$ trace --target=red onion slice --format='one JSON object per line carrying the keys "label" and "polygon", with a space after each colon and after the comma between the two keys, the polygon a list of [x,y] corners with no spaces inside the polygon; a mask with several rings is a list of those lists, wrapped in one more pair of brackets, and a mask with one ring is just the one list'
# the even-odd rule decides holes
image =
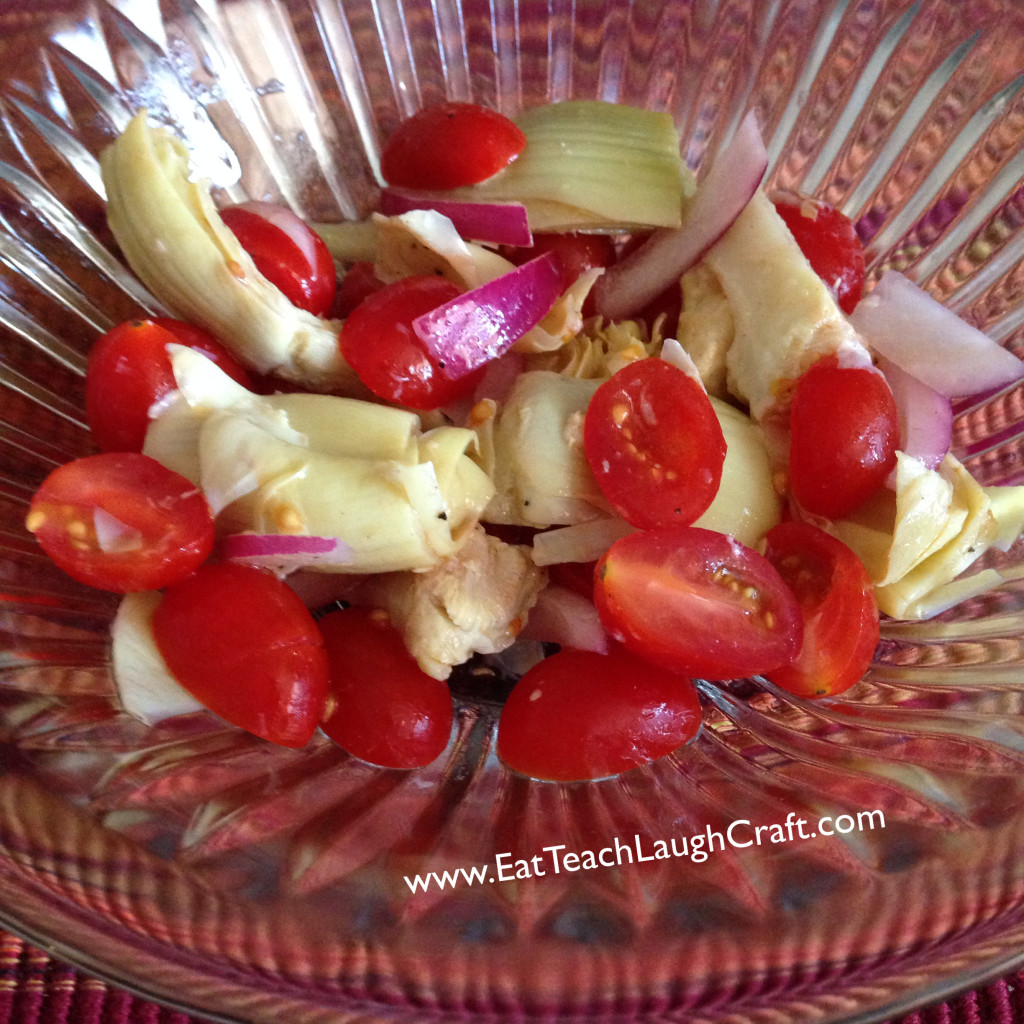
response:
{"label": "red onion slice", "polygon": [[594,288],[597,311],[612,320],[627,318],[657,296],[702,258],[735,221],[759,187],[768,165],[768,156],[754,116],[751,111],[745,116],[732,140],[720,153],[684,211],[682,223],[679,228],[655,231],[643,245],[606,271]]}
{"label": "red onion slice", "polygon": [[900,273],[889,270],[884,272],[870,294],[858,304],[849,319],[853,327],[875,351],[920,381],[948,398],[955,398],[1005,386],[1024,377],[1024,362],[983,333],[964,321]]}
{"label": "red onion slice", "polygon": [[900,450],[921,461],[928,469],[936,469],[949,450],[951,443],[953,413],[950,399],[936,391],[890,361],[881,357],[878,367],[886,378],[895,399],[900,425]]}
{"label": "red onion slice", "polygon": [[520,338],[541,321],[562,293],[560,261],[554,253],[548,252],[481,286],[465,293],[414,320],[412,328],[448,378],[457,379],[504,353]]}
{"label": "red onion slice", "polygon": [[448,218],[461,237],[478,241],[527,247],[534,243],[525,206],[520,203],[488,203],[454,200],[426,192],[387,188],[381,192],[380,209],[386,216],[396,216],[415,210],[433,210]]}
{"label": "red onion slice", "polygon": [[350,546],[336,538],[316,536],[281,534],[241,534],[229,535],[223,538],[221,552],[224,560],[243,563],[269,569],[280,575],[284,575],[302,568],[317,566],[344,566],[353,562],[353,553]]}
{"label": "red onion slice", "polygon": [[550,643],[557,643],[563,647],[607,653],[608,639],[594,604],[581,595],[567,588],[551,584],[539,594],[537,601],[529,613],[526,625],[520,635],[520,639],[532,639]]}

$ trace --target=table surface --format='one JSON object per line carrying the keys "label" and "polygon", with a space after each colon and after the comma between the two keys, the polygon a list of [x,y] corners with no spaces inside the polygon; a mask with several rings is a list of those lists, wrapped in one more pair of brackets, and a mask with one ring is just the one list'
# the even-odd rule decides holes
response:
{"label": "table surface", "polygon": [[[0,931],[0,1024],[203,1024],[200,1019],[161,1007],[87,975],[10,934]],[[1000,980],[898,1019],[891,1024],[1024,1024],[1024,969]]]}

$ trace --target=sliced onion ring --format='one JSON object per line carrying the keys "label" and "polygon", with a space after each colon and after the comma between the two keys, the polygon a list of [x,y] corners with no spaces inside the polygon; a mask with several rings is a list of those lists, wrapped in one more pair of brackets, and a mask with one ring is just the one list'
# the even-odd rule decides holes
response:
{"label": "sliced onion ring", "polygon": [[598,312],[614,321],[630,316],[657,296],[701,259],[728,229],[757,191],[768,165],[768,157],[754,115],[752,111],[745,116],[732,140],[720,153],[684,211],[681,227],[655,231],[643,245],[606,271],[595,287],[595,300]]}
{"label": "sliced onion ring", "polygon": [[850,317],[852,326],[877,353],[947,398],[958,398],[1005,386],[1024,377],[1024,361],[966,322],[900,273],[888,269],[881,276],[871,293],[857,305]]}
{"label": "sliced onion ring", "polygon": [[352,548],[337,538],[305,535],[240,533],[226,536],[222,539],[221,553],[225,560],[243,563],[269,569],[282,576],[299,569],[320,566],[342,566],[350,564],[353,560]]}
{"label": "sliced onion ring", "polygon": [[952,404],[949,398],[944,396],[883,357],[879,359],[878,368],[886,378],[895,399],[900,426],[900,450],[921,461],[928,469],[936,469],[949,450],[951,443],[953,417]]}
{"label": "sliced onion ring", "polygon": [[433,210],[448,218],[461,237],[477,241],[527,247],[534,243],[525,206],[520,203],[489,203],[455,200],[429,192],[420,192],[386,187],[381,193],[380,208],[383,215],[396,216],[415,210]]}
{"label": "sliced onion ring", "polygon": [[519,639],[532,639],[550,643],[556,643],[563,647],[607,653],[608,639],[594,604],[581,595],[567,588],[556,585],[550,585],[539,594],[537,601],[529,613],[526,624]]}
{"label": "sliced onion ring", "polygon": [[560,261],[554,253],[548,252],[481,286],[465,293],[414,320],[413,330],[449,379],[458,379],[480,366],[499,356],[544,318],[562,293]]}

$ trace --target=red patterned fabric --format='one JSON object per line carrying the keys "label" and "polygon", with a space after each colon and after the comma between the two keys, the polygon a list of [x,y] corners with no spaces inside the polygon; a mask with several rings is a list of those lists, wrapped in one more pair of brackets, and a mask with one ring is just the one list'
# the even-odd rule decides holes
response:
{"label": "red patterned fabric", "polygon": [[[158,1006],[84,974],[15,937],[0,931],[0,1024],[203,1024],[202,1020]],[[889,1024],[1024,1024],[1024,971],[1018,971],[1006,978],[955,998],[908,1015]]]}

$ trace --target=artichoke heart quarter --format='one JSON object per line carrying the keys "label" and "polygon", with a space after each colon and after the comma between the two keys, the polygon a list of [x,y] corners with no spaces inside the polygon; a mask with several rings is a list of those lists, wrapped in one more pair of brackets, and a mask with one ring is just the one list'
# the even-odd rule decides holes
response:
{"label": "artichoke heart quarter", "polygon": [[108,223],[132,270],[173,315],[209,329],[247,365],[263,373],[274,372],[313,390],[363,394],[357,377],[341,357],[338,342],[340,322],[322,319],[294,306],[273,284],[266,280],[218,214],[206,184],[189,180],[187,147],[165,130],[149,126],[145,110],[132,119],[124,133],[101,155],[101,170],[106,191]]}

